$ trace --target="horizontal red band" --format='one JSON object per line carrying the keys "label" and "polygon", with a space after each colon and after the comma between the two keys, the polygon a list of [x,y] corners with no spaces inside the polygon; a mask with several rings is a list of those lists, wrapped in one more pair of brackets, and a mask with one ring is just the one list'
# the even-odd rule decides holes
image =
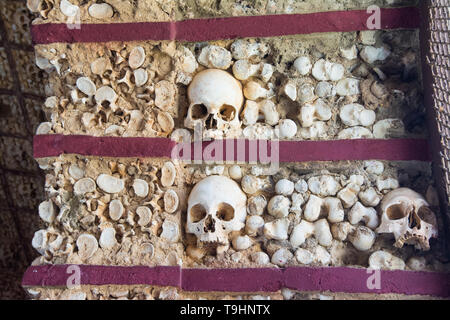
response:
{"label": "horizontal red band", "polygon": [[[353,10],[300,14],[231,17],[225,18],[195,19],[173,22],[148,22],[126,23],[92,24],[81,24],[78,29],[74,25],[46,23],[32,25],[32,36],[35,44],[46,44],[58,42],[71,43],[122,41],[167,40],[190,41],[204,41],[251,37],[272,37],[288,35],[317,33],[322,32],[345,32],[369,30],[368,19],[374,14],[361,10]],[[415,7],[406,7],[404,8],[382,8],[380,14],[381,22],[380,29],[418,28],[420,24],[420,11]]]}
{"label": "horizontal red band", "polygon": [[[287,162],[369,160],[404,161],[432,161],[427,140],[423,139],[401,139],[379,140],[370,139],[356,140],[310,141],[283,141],[277,142],[273,141],[221,140],[199,144],[177,144],[168,138],[116,137],[98,137],[79,135],[36,135],[34,139],[34,158],[54,157],[64,154],[75,154],[88,156],[153,158],[162,157],[189,160],[244,162],[255,162],[266,163]],[[190,150],[185,147],[190,146]]]}
{"label": "horizontal red band", "polygon": [[[123,267],[79,265],[46,265],[44,266],[33,266],[27,269],[21,284],[26,287],[40,286],[47,287],[64,287],[68,284],[74,284],[74,280],[78,277],[80,285],[152,285],[177,287],[185,291],[204,292],[275,292],[283,288],[287,288],[300,291],[324,291],[348,293],[367,293],[380,294],[387,293],[411,295],[423,295],[450,298],[450,273],[399,271],[389,271],[383,270],[377,275],[372,271],[360,268],[335,267],[331,268],[289,267],[284,269],[274,268],[226,269],[183,269],[179,267]],[[379,275],[379,283],[374,279]]]}
{"label": "horizontal red band", "polygon": [[42,266],[33,266],[28,268],[23,276],[22,283],[23,286],[32,286],[53,287],[66,286],[69,284],[77,284],[76,276],[80,275],[80,285],[106,285],[110,284],[125,285],[138,285],[142,284],[160,286],[167,286],[180,287],[180,268],[176,267],[155,267],[135,266],[131,267],[117,266],[68,265],[44,265]]}
{"label": "horizontal red band", "polygon": [[115,137],[97,137],[82,135],[35,135],[33,144],[34,154],[34,158],[55,157],[64,154],[76,154],[90,156],[128,157],[170,157],[172,148],[177,144],[170,139],[156,138],[149,138],[135,137],[131,138]]}

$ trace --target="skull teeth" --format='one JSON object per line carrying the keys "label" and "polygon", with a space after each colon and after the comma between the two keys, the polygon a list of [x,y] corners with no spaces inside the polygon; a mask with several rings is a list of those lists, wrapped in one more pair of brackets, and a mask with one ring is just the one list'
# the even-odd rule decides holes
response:
{"label": "skull teeth", "polygon": [[412,190],[407,188],[398,188],[385,195],[381,203],[380,207],[382,214],[381,223],[377,230],[380,233],[393,233],[396,239],[395,246],[401,248],[406,244],[411,245],[415,245],[416,249],[427,251],[431,248],[429,242],[431,238],[437,238],[438,232],[436,217],[429,207],[428,203],[423,196]]}
{"label": "skull teeth", "polygon": [[411,232],[407,232],[400,238],[396,241],[395,246],[399,248],[402,248],[405,243],[409,243],[417,245],[416,246],[416,248],[424,250],[429,250],[430,248],[428,241],[428,239],[424,236],[419,235],[410,233]]}
{"label": "skull teeth", "polygon": [[207,241],[199,240],[198,242],[198,246],[201,247],[214,247],[224,245],[226,244],[226,241],[222,241],[217,239],[218,240],[205,240]]}
{"label": "skull teeth", "polygon": [[220,239],[219,237],[215,237],[215,239],[205,239],[205,237],[201,237],[199,240],[199,242],[206,244],[224,244],[226,243],[225,239]]}
{"label": "skull teeth", "polygon": [[188,204],[187,224],[186,227],[187,232],[196,235],[197,239],[197,245],[205,247],[212,246],[220,246],[229,244],[229,233],[243,229],[246,215],[246,196],[235,181],[227,177],[216,175],[211,175],[196,184],[189,195]]}

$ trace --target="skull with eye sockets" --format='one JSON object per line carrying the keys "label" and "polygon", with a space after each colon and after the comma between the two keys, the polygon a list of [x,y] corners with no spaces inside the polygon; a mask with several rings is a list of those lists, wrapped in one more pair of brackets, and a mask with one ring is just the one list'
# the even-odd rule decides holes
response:
{"label": "skull with eye sockets", "polygon": [[244,101],[242,89],[242,85],[232,75],[225,71],[217,69],[207,69],[199,73],[195,76],[188,89],[188,96],[190,104],[185,122],[187,128],[194,129],[197,125],[201,125],[203,130],[208,130],[233,131],[240,127],[239,115]]}
{"label": "skull with eye sockets", "polygon": [[195,185],[189,196],[188,201],[187,224],[186,228],[187,232],[196,235],[199,246],[206,245],[226,245],[229,243],[228,234],[233,231],[239,231],[245,226],[246,212],[246,203],[247,197],[236,182],[224,176],[211,176],[204,179]]}
{"label": "skull with eye sockets", "polygon": [[405,244],[413,244],[417,249],[426,250],[430,250],[429,239],[438,237],[437,222],[436,216],[430,209],[426,200],[419,194],[412,190],[405,188],[399,188],[387,194],[383,199],[380,206],[382,222],[376,231],[379,233],[392,233],[396,241],[394,245],[400,248]]}

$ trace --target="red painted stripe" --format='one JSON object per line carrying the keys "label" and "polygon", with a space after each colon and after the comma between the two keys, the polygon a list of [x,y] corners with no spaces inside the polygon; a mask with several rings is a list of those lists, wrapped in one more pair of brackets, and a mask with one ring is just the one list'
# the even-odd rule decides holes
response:
{"label": "red painted stripe", "polygon": [[[77,42],[139,41],[154,40],[202,41],[251,37],[273,37],[286,35],[303,34],[322,32],[344,32],[368,30],[367,21],[371,14],[363,10],[353,10],[300,14],[255,16],[202,19],[196,19],[173,22],[149,22],[127,23],[93,24],[82,24],[80,29],[69,29],[66,24],[33,24],[31,30],[34,44],[46,44],[58,42],[72,43]],[[403,8],[381,8],[381,29],[416,28],[420,27],[420,11],[415,7],[407,7]]]}
{"label": "red painted stripe", "polygon": [[[335,161],[348,160],[370,160],[405,161],[411,160],[424,161],[431,161],[427,139],[401,139],[379,140],[370,139],[358,140],[312,141],[280,141],[279,146],[273,141],[223,140],[202,143],[200,156],[195,154],[196,145],[191,143],[191,156],[188,156],[188,150],[182,151],[186,144],[177,144],[169,139],[164,138],[120,137],[97,137],[78,135],[36,135],[34,139],[34,158],[54,157],[63,154],[76,154],[88,156],[121,157],[146,157],[150,158],[163,157],[173,158],[185,160],[198,160],[211,149],[225,150],[222,155],[213,152],[211,157],[203,157],[203,160],[231,161],[260,162],[267,158],[272,163],[276,162],[276,148],[279,148],[279,162]],[[258,150],[255,157],[251,157],[251,150]],[[230,148],[234,152],[227,152],[227,143]]]}
{"label": "red painted stripe", "polygon": [[[450,298],[450,273],[400,271],[380,271],[380,288],[370,289],[367,284],[369,279],[374,274],[363,268],[333,267],[314,268],[306,267],[271,268],[231,269],[183,269],[179,267],[125,267],[103,266],[78,265],[80,273],[80,285],[153,285],[178,287],[186,291],[205,292],[275,292],[283,288],[288,288],[301,291],[324,291],[348,293],[371,293],[376,294],[389,293],[411,295],[423,295]],[[39,286],[63,287],[67,285],[69,279],[73,279],[74,269],[68,269],[68,265],[47,265],[43,266],[33,266],[27,269],[21,284],[26,287]]]}
{"label": "red painted stripe", "polygon": [[186,291],[197,292],[275,292],[283,288],[283,270],[276,268],[244,268],[240,269],[182,269],[182,284],[181,289]]}
{"label": "red painted stripe", "polygon": [[33,149],[34,149],[34,158],[53,157],[63,154],[76,154],[90,156],[130,157],[170,157],[172,149],[176,144],[169,139],[135,137],[131,138],[123,137],[96,137],[84,135],[38,135],[34,137]]}
{"label": "red painted stripe", "polygon": [[329,161],[352,160],[377,160],[400,161],[412,160],[425,161],[431,161],[431,156],[428,145],[427,139],[392,139],[386,140],[364,139],[358,140],[315,141],[302,141],[300,142],[290,141],[283,143],[280,147],[280,158],[285,162],[294,162],[299,160],[304,161]]}
{"label": "red painted stripe", "polygon": [[[67,286],[68,284],[93,285],[111,285],[115,284],[119,285],[123,284],[134,285],[145,284],[159,286],[170,286],[179,287],[181,283],[180,278],[180,267],[167,267],[161,266],[155,267],[135,266],[131,267],[119,266],[104,266],[82,265],[43,265],[29,267],[24,274],[22,281],[22,286],[33,286],[52,287]],[[76,279],[80,280],[79,284]]]}

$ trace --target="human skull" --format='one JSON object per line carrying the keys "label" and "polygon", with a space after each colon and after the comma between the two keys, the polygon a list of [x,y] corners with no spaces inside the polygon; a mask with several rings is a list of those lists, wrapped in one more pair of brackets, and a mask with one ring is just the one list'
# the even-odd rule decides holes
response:
{"label": "human skull", "polygon": [[224,245],[228,244],[228,234],[233,231],[239,231],[245,226],[246,212],[246,196],[235,181],[223,176],[209,176],[195,185],[188,198],[188,205],[187,224],[186,228],[187,232],[196,235],[199,247],[205,244],[210,245]]}
{"label": "human skull", "polygon": [[199,123],[202,124],[203,129],[215,129],[222,130],[239,128],[240,123],[239,116],[243,101],[242,85],[231,75],[225,71],[217,69],[207,69],[199,73],[195,76],[188,89],[188,96],[190,104],[185,122],[186,127],[192,129]]}
{"label": "human skull", "polygon": [[434,214],[429,208],[427,201],[419,194],[407,188],[399,188],[387,194],[383,199],[380,206],[381,214],[381,223],[376,231],[379,233],[392,233],[395,237],[395,246],[401,248],[405,244],[414,244],[417,249],[426,250],[430,250],[429,241],[431,237],[436,238],[438,234],[436,218]]}

